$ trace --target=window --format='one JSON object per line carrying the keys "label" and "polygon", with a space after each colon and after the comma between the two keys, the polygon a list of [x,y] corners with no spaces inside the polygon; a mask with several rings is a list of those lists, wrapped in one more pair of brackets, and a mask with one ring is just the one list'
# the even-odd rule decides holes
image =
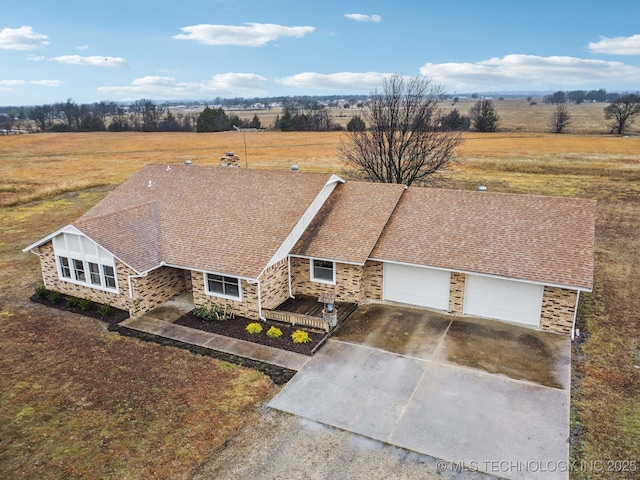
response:
{"label": "window", "polygon": [[116,289],[116,279],[114,269],[113,267],[105,265],[103,265],[103,271],[105,280],[105,284],[107,288]]}
{"label": "window", "polygon": [[228,297],[236,299],[240,299],[241,295],[240,280],[237,278],[208,273],[206,276],[207,291],[211,294]]}
{"label": "window", "polygon": [[69,259],[66,257],[60,256],[58,257],[60,268],[60,272],[63,278],[67,278],[70,279],[71,277],[71,271],[69,263]]}
{"label": "window", "polygon": [[312,260],[312,269],[311,276],[312,280],[320,282],[331,283],[335,283],[335,263],[331,261],[321,260]]}
{"label": "window", "polygon": [[114,265],[115,261],[112,255],[87,237],[65,232],[53,238],[53,245],[58,265],[59,278],[62,280],[104,290],[117,291],[117,279]]}
{"label": "window", "polygon": [[74,270],[74,274],[75,280],[82,282],[86,282],[86,278],[84,268],[83,262],[80,260],[76,259],[72,259]]}
{"label": "window", "polygon": [[100,271],[99,265],[95,263],[89,262],[88,262],[90,278],[92,284],[96,285],[100,285],[102,284],[101,280]]}

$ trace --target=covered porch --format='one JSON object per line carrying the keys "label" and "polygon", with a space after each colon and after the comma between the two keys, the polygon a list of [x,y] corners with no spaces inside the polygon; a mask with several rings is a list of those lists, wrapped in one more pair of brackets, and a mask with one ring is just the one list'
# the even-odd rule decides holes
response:
{"label": "covered porch", "polygon": [[[297,295],[293,298],[289,298],[274,309],[263,309],[262,314],[266,319],[314,328],[318,328],[328,332],[340,325],[358,306],[356,303],[346,302],[334,302],[331,297],[320,297],[308,295]],[[328,302],[334,305],[333,311],[328,314],[324,310]]]}

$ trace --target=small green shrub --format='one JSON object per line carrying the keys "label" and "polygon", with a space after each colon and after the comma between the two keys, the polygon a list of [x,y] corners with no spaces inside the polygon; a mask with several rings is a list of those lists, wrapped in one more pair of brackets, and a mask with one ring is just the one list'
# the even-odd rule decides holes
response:
{"label": "small green shrub", "polygon": [[279,338],[283,335],[282,331],[278,328],[271,326],[267,332],[266,331],[266,335],[270,338]]}
{"label": "small green shrub", "polygon": [[87,311],[91,310],[93,303],[90,299],[86,298],[78,300],[78,304],[80,307],[81,311]]}
{"label": "small green shrub", "polygon": [[65,302],[67,306],[67,307],[72,308],[78,306],[79,303],[79,299],[75,297],[71,296],[67,297],[65,297]]}
{"label": "small green shrub", "polygon": [[43,286],[39,286],[34,289],[35,290],[35,294],[38,299],[42,299],[46,298],[47,294],[47,291],[45,287]]}
{"label": "small green shrub", "polygon": [[306,331],[300,330],[296,330],[291,336],[292,339],[294,343],[307,343],[311,341],[311,339],[309,335]]}
{"label": "small green shrub", "polygon": [[60,293],[56,291],[52,291],[47,295],[47,299],[53,303],[54,304],[59,304],[62,299],[62,297]]}
{"label": "small green shrub", "polygon": [[197,307],[193,310],[193,314],[198,317],[206,321],[212,321],[221,319],[221,313],[218,308],[215,304],[208,305]]}
{"label": "small green shrub", "polygon": [[102,304],[98,306],[97,310],[101,318],[103,318],[103,319],[107,317],[111,314],[111,305],[107,303],[108,304]]}
{"label": "small green shrub", "polygon": [[249,323],[246,328],[246,331],[250,333],[251,334],[257,334],[261,332],[262,332],[263,328],[259,323]]}

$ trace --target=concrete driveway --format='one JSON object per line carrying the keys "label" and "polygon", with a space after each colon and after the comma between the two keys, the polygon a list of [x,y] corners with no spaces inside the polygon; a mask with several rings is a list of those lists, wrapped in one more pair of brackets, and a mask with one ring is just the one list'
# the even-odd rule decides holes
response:
{"label": "concrete driveway", "polygon": [[500,477],[567,479],[570,387],[570,342],[567,337],[485,320],[451,316],[427,310],[387,304],[368,304],[360,307],[327,343],[294,377],[270,403],[270,407],[444,460],[440,469],[483,471]]}

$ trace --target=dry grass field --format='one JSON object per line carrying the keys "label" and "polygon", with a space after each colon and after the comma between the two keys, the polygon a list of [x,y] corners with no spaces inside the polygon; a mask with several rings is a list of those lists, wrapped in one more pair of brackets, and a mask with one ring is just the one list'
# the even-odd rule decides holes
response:
{"label": "dry grass field", "polygon": [[[254,408],[274,391],[269,379],[255,372],[166,347],[155,346],[109,334],[99,322],[50,311],[27,300],[41,280],[36,256],[20,252],[24,246],[73,220],[105,196],[116,185],[147,163],[184,163],[217,165],[223,152],[235,151],[250,168],[289,169],[295,162],[302,170],[342,172],[344,167],[337,154],[343,133],[300,133],[252,132],[208,134],[41,134],[0,137],[0,347],[0,478],[187,478],[209,455],[214,455],[234,429],[258,415]],[[585,462],[640,460],[640,234],[640,138],[503,132],[494,134],[466,134],[459,165],[432,178],[432,187],[473,189],[483,184],[493,191],[585,197],[598,200],[595,286],[593,294],[583,295],[580,341],[574,344],[572,407],[573,428],[581,433],[571,448],[572,459]],[[575,471],[571,478],[637,478],[637,473]]]}
{"label": "dry grass field", "polygon": [[[525,98],[491,98],[499,118],[499,130],[503,132],[515,133],[519,132],[536,133],[549,133],[549,121],[556,107],[555,105],[545,104],[542,98],[531,98],[537,105],[530,105],[530,101]],[[603,114],[606,103],[583,103],[578,105],[566,103],[571,120],[565,133],[580,134],[607,134],[610,130]],[[273,108],[269,110],[233,110],[229,112],[249,121],[253,118],[254,114],[258,116],[264,128],[270,128],[274,125],[276,117],[282,113],[280,109]],[[345,128],[351,118],[361,112],[356,108],[346,108],[331,107],[328,112],[335,123]],[[452,101],[442,101],[441,108],[446,113],[456,108],[461,114],[468,116],[469,109],[480,99],[460,98],[458,102],[454,105]],[[639,131],[636,125],[635,132]]]}

